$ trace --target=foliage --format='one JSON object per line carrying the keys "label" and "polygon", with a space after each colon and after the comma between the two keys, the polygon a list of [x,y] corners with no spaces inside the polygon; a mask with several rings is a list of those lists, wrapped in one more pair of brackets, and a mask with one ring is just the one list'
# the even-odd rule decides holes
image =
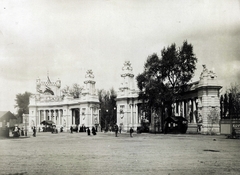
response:
{"label": "foliage", "polygon": [[163,49],[161,53],[161,58],[159,58],[157,54],[153,54],[147,58],[147,60],[144,65],[144,69],[143,73],[139,74],[136,79],[137,79],[137,84],[140,90],[139,98],[143,101],[144,107],[146,112],[159,111],[164,105],[168,107],[176,100],[183,91],[188,82],[192,79],[196,66],[197,59],[193,52],[193,46],[184,41],[182,47],[177,49],[175,44]]}
{"label": "foliage", "polygon": [[174,101],[177,97],[177,95],[184,91],[184,89],[189,81],[193,78],[194,72],[196,68],[196,64],[197,60],[193,52],[193,47],[192,45],[187,43],[187,41],[184,41],[182,47],[176,50],[176,46],[177,45],[173,44],[169,47],[163,49],[162,52],[162,68],[161,66],[163,77],[167,91],[170,95],[170,101]]}
{"label": "foliage", "polygon": [[223,115],[225,117],[230,117],[228,116],[235,117],[239,117],[240,105],[240,85],[238,84],[231,84],[229,88],[227,89],[225,94],[221,96],[221,105],[223,104],[222,108],[223,110],[222,116]]}
{"label": "foliage", "polygon": [[162,103],[163,97],[164,84],[163,81],[161,69],[161,61],[157,55],[158,54],[153,54],[147,58],[147,60],[144,66],[144,72],[136,77],[137,81],[137,84],[140,90],[139,97],[143,102],[143,109],[146,113],[146,117],[150,120],[150,116],[151,110],[158,110]]}
{"label": "foliage", "polygon": [[18,115],[16,115],[20,118],[22,118],[22,115],[25,114],[29,114],[29,106],[28,108],[29,102],[29,98],[32,94],[30,92],[26,92],[22,94],[21,93],[17,94],[16,97],[15,102],[16,100],[16,105],[13,107],[17,108],[17,111]]}
{"label": "foliage", "polygon": [[103,128],[107,128],[109,124],[110,125],[113,126],[116,122],[116,98],[117,96],[115,91],[112,87],[109,91],[107,91],[103,89],[98,90],[98,95],[101,107],[101,127]]}
{"label": "foliage", "polygon": [[63,90],[62,88],[62,93],[66,95],[67,94],[74,97],[75,98],[79,98],[82,92],[83,88],[83,87],[76,83],[75,83],[71,86],[73,87],[66,86]]}

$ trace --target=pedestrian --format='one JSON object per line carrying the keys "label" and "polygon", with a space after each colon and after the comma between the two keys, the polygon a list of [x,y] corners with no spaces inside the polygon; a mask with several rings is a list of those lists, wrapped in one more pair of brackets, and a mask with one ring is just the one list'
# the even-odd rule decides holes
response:
{"label": "pedestrian", "polygon": [[119,128],[119,132],[121,135],[121,131],[122,129],[120,124]]}
{"label": "pedestrian", "polygon": [[236,132],[234,128],[232,130],[232,138],[236,138]]}
{"label": "pedestrian", "polygon": [[33,136],[36,137],[36,127],[34,125],[33,130]]}
{"label": "pedestrian", "polygon": [[24,128],[22,126],[21,132],[21,136],[24,136]]}
{"label": "pedestrian", "polygon": [[90,130],[88,126],[87,131],[87,133],[90,137],[91,133],[90,135]]}
{"label": "pedestrian", "polygon": [[133,132],[134,132],[131,126],[130,131],[130,137],[133,137]]}
{"label": "pedestrian", "polygon": [[71,125],[70,130],[72,134],[73,132],[73,127]]}
{"label": "pedestrian", "polygon": [[95,135],[96,135],[96,130],[93,126],[92,128],[92,134]]}
{"label": "pedestrian", "polygon": [[114,130],[115,128],[115,137],[117,137],[118,131],[118,125],[116,123]]}

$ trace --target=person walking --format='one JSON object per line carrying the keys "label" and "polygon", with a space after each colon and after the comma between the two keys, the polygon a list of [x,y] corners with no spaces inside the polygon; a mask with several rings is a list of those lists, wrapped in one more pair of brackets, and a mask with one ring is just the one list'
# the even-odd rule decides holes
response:
{"label": "person walking", "polygon": [[33,130],[33,136],[36,137],[36,127],[34,125]]}
{"label": "person walking", "polygon": [[114,128],[115,130],[115,137],[117,137],[118,131],[118,125],[116,124]]}
{"label": "person walking", "polygon": [[71,125],[70,130],[72,134],[73,132],[73,127]]}
{"label": "person walking", "polygon": [[87,134],[90,136],[91,135],[89,127],[87,129]]}
{"label": "person walking", "polygon": [[95,135],[96,135],[96,130],[94,126],[92,128],[92,134]]}
{"label": "person walking", "polygon": [[24,128],[22,126],[21,132],[21,136],[24,136]]}
{"label": "person walking", "polygon": [[130,137],[133,137],[133,132],[134,132],[131,126],[130,131]]}

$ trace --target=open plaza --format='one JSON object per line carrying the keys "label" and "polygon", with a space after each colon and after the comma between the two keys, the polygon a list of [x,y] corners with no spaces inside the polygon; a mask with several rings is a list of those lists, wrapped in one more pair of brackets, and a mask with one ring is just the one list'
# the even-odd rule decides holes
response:
{"label": "open plaza", "polygon": [[115,132],[99,132],[94,136],[88,136],[85,132],[77,133],[72,133],[66,132],[55,134],[48,132],[37,132],[36,137],[32,137],[32,133],[28,133],[28,137],[10,138],[0,138],[0,173],[5,175],[14,174],[30,175],[33,174],[79,174],[89,175],[106,174],[139,174],[143,175],[150,174],[204,174],[240,174],[240,147],[240,139],[228,139],[222,135],[180,134],[154,134],[144,133],[140,134],[134,133],[132,138],[128,133],[122,133],[115,137]]}

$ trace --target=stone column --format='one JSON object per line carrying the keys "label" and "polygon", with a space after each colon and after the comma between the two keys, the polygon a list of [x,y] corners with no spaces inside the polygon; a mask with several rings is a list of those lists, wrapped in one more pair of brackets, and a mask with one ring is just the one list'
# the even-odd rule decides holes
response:
{"label": "stone column", "polygon": [[178,102],[178,113],[180,117],[181,115],[181,108],[180,104],[182,103]]}
{"label": "stone column", "polygon": [[68,121],[69,119],[68,125],[70,129],[71,126],[69,125],[72,125],[72,109],[68,109],[70,114],[68,117],[69,118]]}
{"label": "stone column", "polygon": [[196,123],[196,111],[195,113],[196,109],[196,99],[194,99],[192,103],[193,107],[193,123]]}
{"label": "stone column", "polygon": [[135,107],[136,115],[135,114],[136,118],[136,122],[135,123],[139,124],[138,113],[138,105],[136,103]]}
{"label": "stone column", "polygon": [[44,120],[46,120],[46,110],[43,110]]}
{"label": "stone column", "polygon": [[76,114],[75,109],[72,109],[72,113],[73,121],[73,125],[77,124],[76,123]]}
{"label": "stone column", "polygon": [[90,121],[90,126],[93,126],[93,109],[94,108],[90,107],[91,112]]}
{"label": "stone column", "polygon": [[61,125],[61,120],[62,118],[60,113],[60,109],[58,109],[58,125]]}
{"label": "stone column", "polygon": [[63,110],[59,110],[60,112],[60,124],[63,125]]}
{"label": "stone column", "polygon": [[185,101],[183,99],[182,104],[182,114],[185,119]]}
{"label": "stone column", "polygon": [[53,121],[56,125],[56,113],[54,109],[53,112]]}
{"label": "stone column", "polygon": [[131,109],[130,118],[130,124],[133,124],[133,111],[132,104],[130,104],[130,111]]}

